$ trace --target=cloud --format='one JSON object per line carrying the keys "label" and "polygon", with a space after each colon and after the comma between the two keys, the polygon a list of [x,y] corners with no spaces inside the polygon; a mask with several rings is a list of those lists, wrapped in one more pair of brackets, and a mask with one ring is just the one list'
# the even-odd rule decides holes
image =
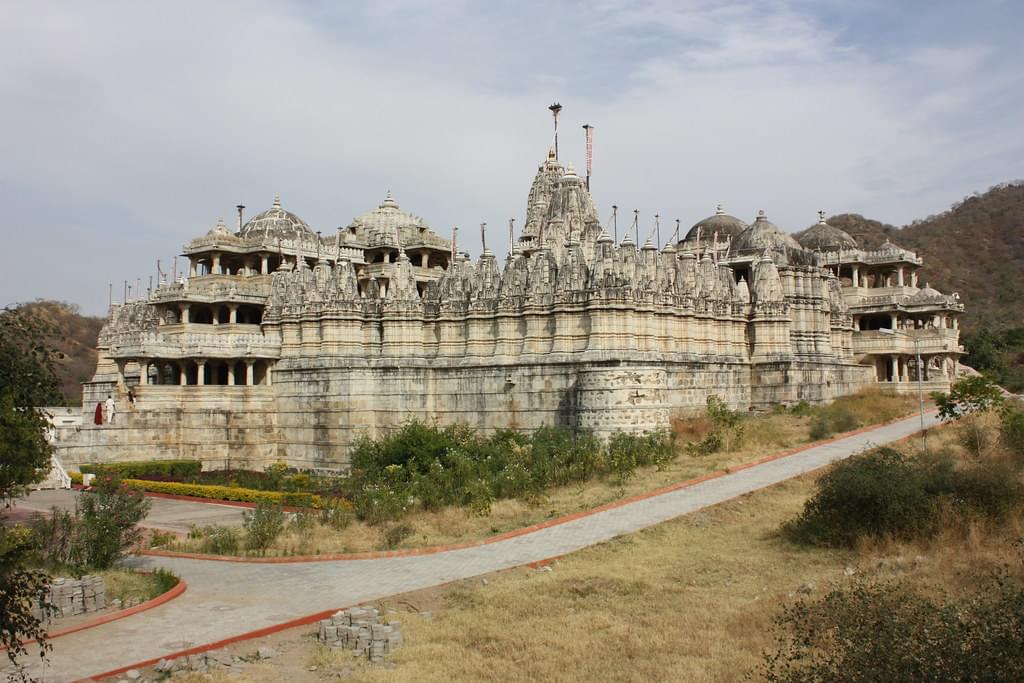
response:
{"label": "cloud", "polygon": [[78,3],[18,5],[0,28],[0,98],[0,124],[8,132],[0,183],[5,243],[13,253],[26,254],[0,274],[0,288],[12,301],[45,296],[75,300],[94,313],[104,309],[108,282],[145,277],[189,240],[232,215],[239,200],[257,212],[280,192],[284,205],[327,234],[375,205],[390,188],[404,208],[422,215],[442,235],[461,225],[466,247],[478,252],[477,224],[502,226],[514,215],[521,227],[528,187],[552,137],[546,105],[557,98],[564,106],[560,145],[565,158],[583,162],[583,122],[596,125],[594,193],[605,219],[612,203],[640,209],[647,224],[656,212],[689,226],[720,203],[748,220],[763,207],[777,224],[795,231],[813,222],[816,210],[857,211],[898,223],[936,211],[962,195],[1016,175],[1012,152],[1024,146],[1015,117],[1022,99],[1013,41],[983,43],[984,24],[956,40],[947,35],[914,36],[898,51],[879,43],[878,32],[893,25],[892,7],[846,4],[666,2],[480,3],[395,1],[355,9],[331,5],[102,3],[86,10]]}

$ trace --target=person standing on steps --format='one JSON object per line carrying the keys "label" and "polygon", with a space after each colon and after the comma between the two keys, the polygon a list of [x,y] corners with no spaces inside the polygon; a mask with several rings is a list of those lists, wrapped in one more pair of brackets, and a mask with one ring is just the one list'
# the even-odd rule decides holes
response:
{"label": "person standing on steps", "polygon": [[108,394],[108,396],[105,402],[106,422],[109,424],[114,422],[114,420],[116,409],[116,404],[112,396]]}

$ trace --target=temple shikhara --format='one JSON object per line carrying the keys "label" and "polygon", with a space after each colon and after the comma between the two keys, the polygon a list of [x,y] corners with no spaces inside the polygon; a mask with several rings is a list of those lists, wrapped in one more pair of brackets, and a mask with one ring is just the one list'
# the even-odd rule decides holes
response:
{"label": "temple shikhara", "polygon": [[661,245],[644,238],[624,221],[601,220],[585,180],[551,150],[541,162],[527,199],[525,225],[502,260],[486,247],[476,261],[389,196],[345,227],[322,236],[275,197],[270,207],[229,229],[223,221],[184,247],[188,270],[159,283],[145,298],[113,305],[99,339],[99,366],[83,392],[85,413],[112,394],[119,407],[113,424],[87,424],[60,437],[57,451],[64,464],[159,458],[198,458],[209,467],[261,468],[275,460],[308,469],[345,469],[350,445],[362,433],[373,435],[412,418],[463,423],[485,430],[560,425],[599,434],[668,428],[670,415],[700,411],[711,394],[742,410],[762,410],[803,400],[820,403],[876,383],[901,391],[947,389],[958,368],[960,300],[919,282],[920,257],[889,242],[875,250],[862,250],[849,234],[821,220],[795,236],[784,233],[761,211],[750,224],[719,211]]}

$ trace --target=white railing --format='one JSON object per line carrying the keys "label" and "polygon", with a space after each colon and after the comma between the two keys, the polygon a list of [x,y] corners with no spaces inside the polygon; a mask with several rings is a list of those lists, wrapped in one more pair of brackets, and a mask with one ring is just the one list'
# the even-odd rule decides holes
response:
{"label": "white railing", "polygon": [[71,479],[67,472],[60,461],[55,454],[51,454],[50,460],[51,462],[51,476],[55,475],[61,489],[71,489]]}

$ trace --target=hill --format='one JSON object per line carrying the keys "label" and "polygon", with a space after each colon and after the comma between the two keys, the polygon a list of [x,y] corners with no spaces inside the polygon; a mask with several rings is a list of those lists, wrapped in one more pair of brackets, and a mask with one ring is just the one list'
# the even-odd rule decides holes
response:
{"label": "hill", "polygon": [[104,322],[102,318],[81,315],[77,306],[63,302],[39,300],[34,302],[23,304],[23,308],[32,312],[43,320],[52,328],[53,332],[47,341],[53,349],[61,354],[56,370],[66,405],[80,405],[82,397],[81,382],[91,378],[95,370],[97,358],[96,345],[99,332]]}
{"label": "hill", "polygon": [[873,220],[857,214],[841,214],[828,219],[829,223],[848,232],[865,248],[875,248],[887,239],[922,256],[925,264],[920,274],[922,282],[927,282],[941,291],[960,293],[966,308],[963,323],[966,331],[973,332],[985,326],[1001,332],[1024,324],[1024,233],[1024,181],[996,185],[983,194],[972,195],[953,205],[948,211],[899,227]]}

